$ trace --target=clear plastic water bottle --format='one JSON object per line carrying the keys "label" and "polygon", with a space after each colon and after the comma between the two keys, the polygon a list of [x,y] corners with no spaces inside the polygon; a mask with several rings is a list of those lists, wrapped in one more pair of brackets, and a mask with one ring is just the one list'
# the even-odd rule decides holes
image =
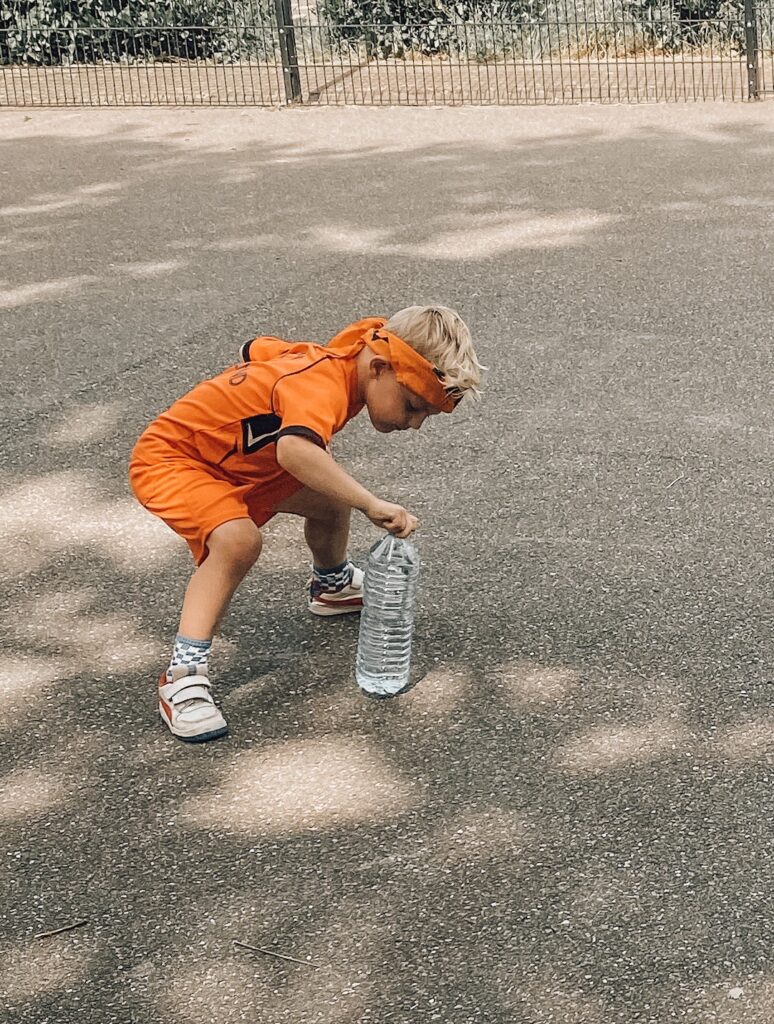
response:
{"label": "clear plastic water bottle", "polygon": [[369,552],[364,581],[363,609],[361,613],[356,663],[356,680],[363,691],[374,696],[387,697],[395,695],[408,685],[409,679],[414,609],[420,565],[419,556],[413,544],[406,540],[387,535],[373,545]]}

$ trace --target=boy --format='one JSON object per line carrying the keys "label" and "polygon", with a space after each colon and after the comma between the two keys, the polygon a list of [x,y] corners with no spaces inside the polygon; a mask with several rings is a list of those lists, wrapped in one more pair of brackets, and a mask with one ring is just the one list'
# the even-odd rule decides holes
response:
{"label": "boy", "polygon": [[137,499],[187,541],[198,567],[189,581],[170,664],[159,680],[159,712],[172,733],[183,741],[202,742],[224,735],[228,727],[212,696],[207,664],[212,638],[236,588],[262,552],[261,527],[279,511],[305,517],[305,537],[314,559],[308,602],[311,613],[327,617],[361,610],[363,573],[348,560],[347,549],[351,509],[361,510],[375,525],[405,538],[417,528],[417,519],[404,508],[373,495],[339,467],[327,450],[331,437],[365,406],[373,425],[381,433],[420,427],[428,416],[452,411],[466,392],[477,392],[481,371],[467,327],[453,309],[412,306],[398,312],[388,321],[374,317],[352,324],[324,346],[259,337],[241,346],[241,363],[199,384],[147,427],[133,451],[128,472]]}

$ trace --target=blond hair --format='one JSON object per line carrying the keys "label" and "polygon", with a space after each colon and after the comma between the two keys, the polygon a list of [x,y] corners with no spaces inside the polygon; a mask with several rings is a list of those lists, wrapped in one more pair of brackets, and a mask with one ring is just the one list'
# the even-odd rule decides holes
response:
{"label": "blond hair", "polygon": [[440,370],[444,375],[445,387],[456,389],[464,395],[468,394],[478,395],[481,381],[481,371],[485,369],[478,361],[473,346],[470,331],[457,312],[446,306],[410,306],[395,313],[385,325],[386,329],[399,337]]}

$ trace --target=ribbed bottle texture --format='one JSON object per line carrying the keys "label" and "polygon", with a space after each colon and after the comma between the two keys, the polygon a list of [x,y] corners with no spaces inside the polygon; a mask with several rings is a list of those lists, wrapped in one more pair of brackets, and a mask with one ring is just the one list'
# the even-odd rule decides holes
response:
{"label": "ribbed bottle texture", "polygon": [[369,694],[380,696],[393,696],[409,684],[412,634],[420,560],[414,545],[408,541],[388,535],[373,545],[369,552],[364,581],[364,607],[361,613],[356,665],[356,678],[360,687]]}

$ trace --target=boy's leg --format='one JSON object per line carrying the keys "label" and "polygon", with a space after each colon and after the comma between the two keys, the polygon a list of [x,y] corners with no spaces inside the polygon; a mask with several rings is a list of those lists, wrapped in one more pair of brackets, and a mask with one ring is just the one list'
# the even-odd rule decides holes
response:
{"label": "boy's leg", "polygon": [[351,507],[304,487],[276,506],[272,511],[297,515],[305,518],[305,538],[312,553],[315,564],[322,567],[337,565],[346,560],[351,518]]}
{"label": "boy's leg", "polygon": [[273,508],[273,512],[282,512],[302,516],[305,520],[305,537],[313,557],[314,572],[310,585],[309,610],[318,615],[328,616],[361,611],[362,607],[362,571],[349,562],[347,555],[351,515],[350,507],[307,488],[303,488]]}
{"label": "boy's leg", "polygon": [[175,735],[184,740],[202,742],[225,734],[228,725],[212,699],[207,671],[207,657],[213,636],[236,588],[259,556],[262,545],[260,530],[250,519],[234,519],[216,527],[207,538],[208,557],[197,568],[189,583],[184,600],[178,636],[170,665],[160,680],[159,705],[161,716]]}
{"label": "boy's leg", "polygon": [[250,518],[230,520],[215,528],[207,539],[208,556],[195,571],[187,588],[182,608],[179,632],[186,637],[202,640],[211,640],[237,587],[259,556],[262,548],[262,539],[260,531]]}

